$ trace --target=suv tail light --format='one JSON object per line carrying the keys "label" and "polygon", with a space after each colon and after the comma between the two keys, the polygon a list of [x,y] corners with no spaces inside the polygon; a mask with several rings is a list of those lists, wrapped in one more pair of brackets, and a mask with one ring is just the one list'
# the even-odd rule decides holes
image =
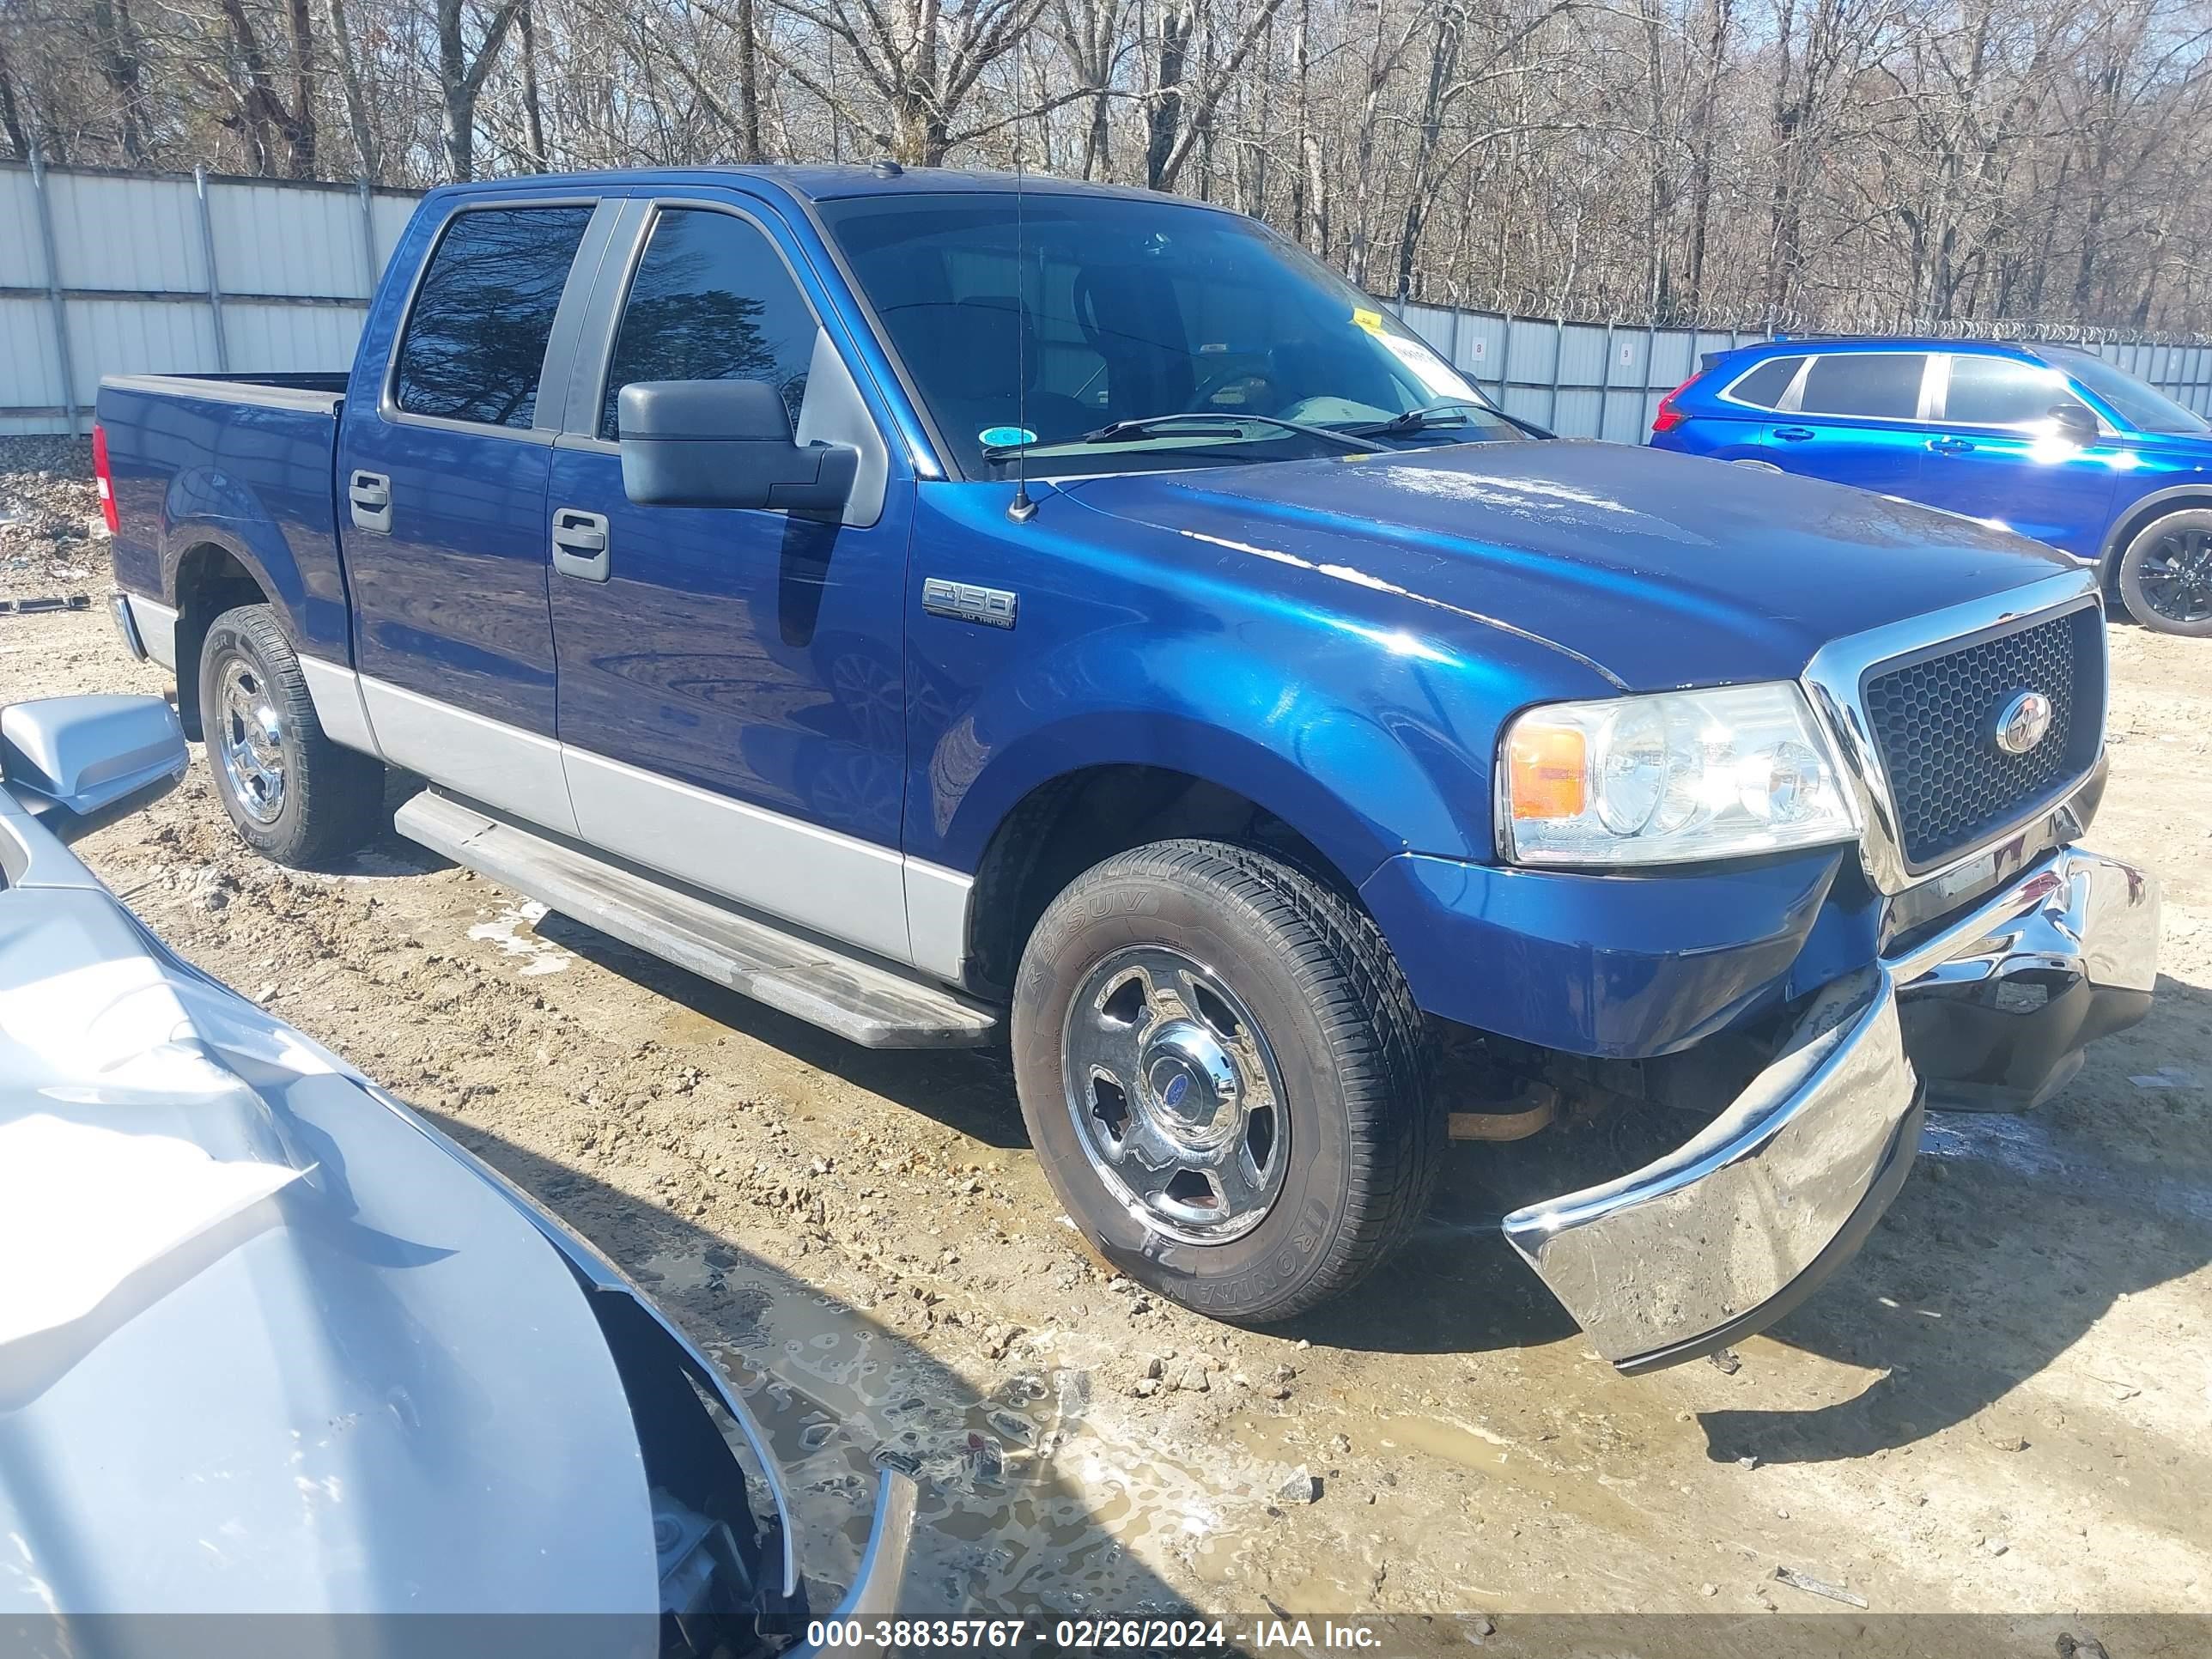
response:
{"label": "suv tail light", "polygon": [[101,424],[95,422],[92,433],[92,463],[103,520],[111,536],[119,532],[119,521],[114,495],[105,430]]}
{"label": "suv tail light", "polygon": [[1677,399],[1702,377],[1702,374],[1693,375],[1663,397],[1658,405],[1652,422],[1651,431],[1656,435],[1669,433],[1686,422],[1690,417],[1689,413],[1678,406]]}

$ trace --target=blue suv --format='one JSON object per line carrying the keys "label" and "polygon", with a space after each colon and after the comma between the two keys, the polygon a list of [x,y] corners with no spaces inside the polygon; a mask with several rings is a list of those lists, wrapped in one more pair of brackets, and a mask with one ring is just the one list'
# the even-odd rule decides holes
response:
{"label": "blue suv", "polygon": [[2099,563],[2106,585],[2140,623],[2159,631],[2212,637],[2212,423],[2092,353],[2064,346],[1949,341],[1784,339],[1707,356],[1701,372],[1661,401],[1653,425],[1653,447],[1843,483],[1996,524]]}

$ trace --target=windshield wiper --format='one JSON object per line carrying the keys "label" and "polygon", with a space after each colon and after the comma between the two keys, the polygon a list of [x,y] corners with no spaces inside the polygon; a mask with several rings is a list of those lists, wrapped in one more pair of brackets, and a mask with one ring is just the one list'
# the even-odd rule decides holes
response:
{"label": "windshield wiper", "polygon": [[1257,425],[1322,440],[1352,453],[1367,453],[1369,447],[1348,431],[1265,415],[1193,410],[1116,421],[1073,439],[985,447],[981,453],[986,460],[997,461],[1033,448],[1055,449],[1074,444],[1104,444],[1153,435],[1238,438],[1249,426]]}
{"label": "windshield wiper", "polygon": [[1534,437],[1550,440],[1556,434],[1535,423],[1510,414],[1486,398],[1443,399],[1413,409],[1387,421],[1345,427],[1340,429],[1356,436],[1401,436],[1451,425],[1465,425],[1468,410],[1477,410],[1506,422]]}

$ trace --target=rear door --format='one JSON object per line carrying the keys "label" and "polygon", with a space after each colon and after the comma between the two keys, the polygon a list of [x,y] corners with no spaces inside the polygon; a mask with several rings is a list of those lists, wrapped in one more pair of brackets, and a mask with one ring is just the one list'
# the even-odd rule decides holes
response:
{"label": "rear door", "polygon": [[509,814],[570,834],[576,829],[556,745],[555,663],[548,598],[544,495],[561,408],[540,396],[550,360],[566,358],[556,336],[564,303],[580,313],[592,274],[577,257],[593,239],[593,200],[463,198],[441,225],[392,341],[364,340],[363,362],[342,420],[337,467],[341,523],[364,707],[385,757]]}
{"label": "rear door", "polygon": [[1930,354],[1899,351],[1825,352],[1813,357],[1770,427],[1767,457],[1784,471],[1911,499],[1919,484],[1929,430],[1926,422]]}
{"label": "rear door", "polygon": [[[902,961],[908,957],[901,835],[904,769],[902,618],[912,494],[910,475],[888,477],[896,460],[823,320],[836,321],[804,255],[775,214],[736,199],[637,201],[626,216],[586,322],[538,538],[552,549],[551,610],[558,668],[558,726],[580,835],[588,842],[761,910]],[[862,451],[860,482],[841,523],[781,511],[635,505],[626,497],[617,442],[617,397],[633,380],[763,380],[780,392],[799,438],[851,444]]]}
{"label": "rear door", "polygon": [[2100,420],[2098,441],[2085,445],[2066,437],[2052,410],[2071,404],[2091,420],[2098,419],[2057,370],[2040,364],[1990,354],[1946,354],[1937,418],[1940,430],[1929,439],[1920,498],[1936,507],[1989,520],[2086,557],[2100,552],[2118,471],[2133,459]]}

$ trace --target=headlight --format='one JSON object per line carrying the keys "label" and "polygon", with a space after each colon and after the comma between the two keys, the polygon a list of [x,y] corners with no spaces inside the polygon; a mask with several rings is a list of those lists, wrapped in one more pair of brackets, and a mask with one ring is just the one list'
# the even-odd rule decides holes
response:
{"label": "headlight", "polygon": [[1773,683],[1540,706],[1523,713],[1509,726],[1501,758],[1500,847],[1506,859],[1528,865],[1620,866],[1708,860],[1851,840],[1859,831],[1856,811],[1840,781],[1832,750],[1795,684]]}

